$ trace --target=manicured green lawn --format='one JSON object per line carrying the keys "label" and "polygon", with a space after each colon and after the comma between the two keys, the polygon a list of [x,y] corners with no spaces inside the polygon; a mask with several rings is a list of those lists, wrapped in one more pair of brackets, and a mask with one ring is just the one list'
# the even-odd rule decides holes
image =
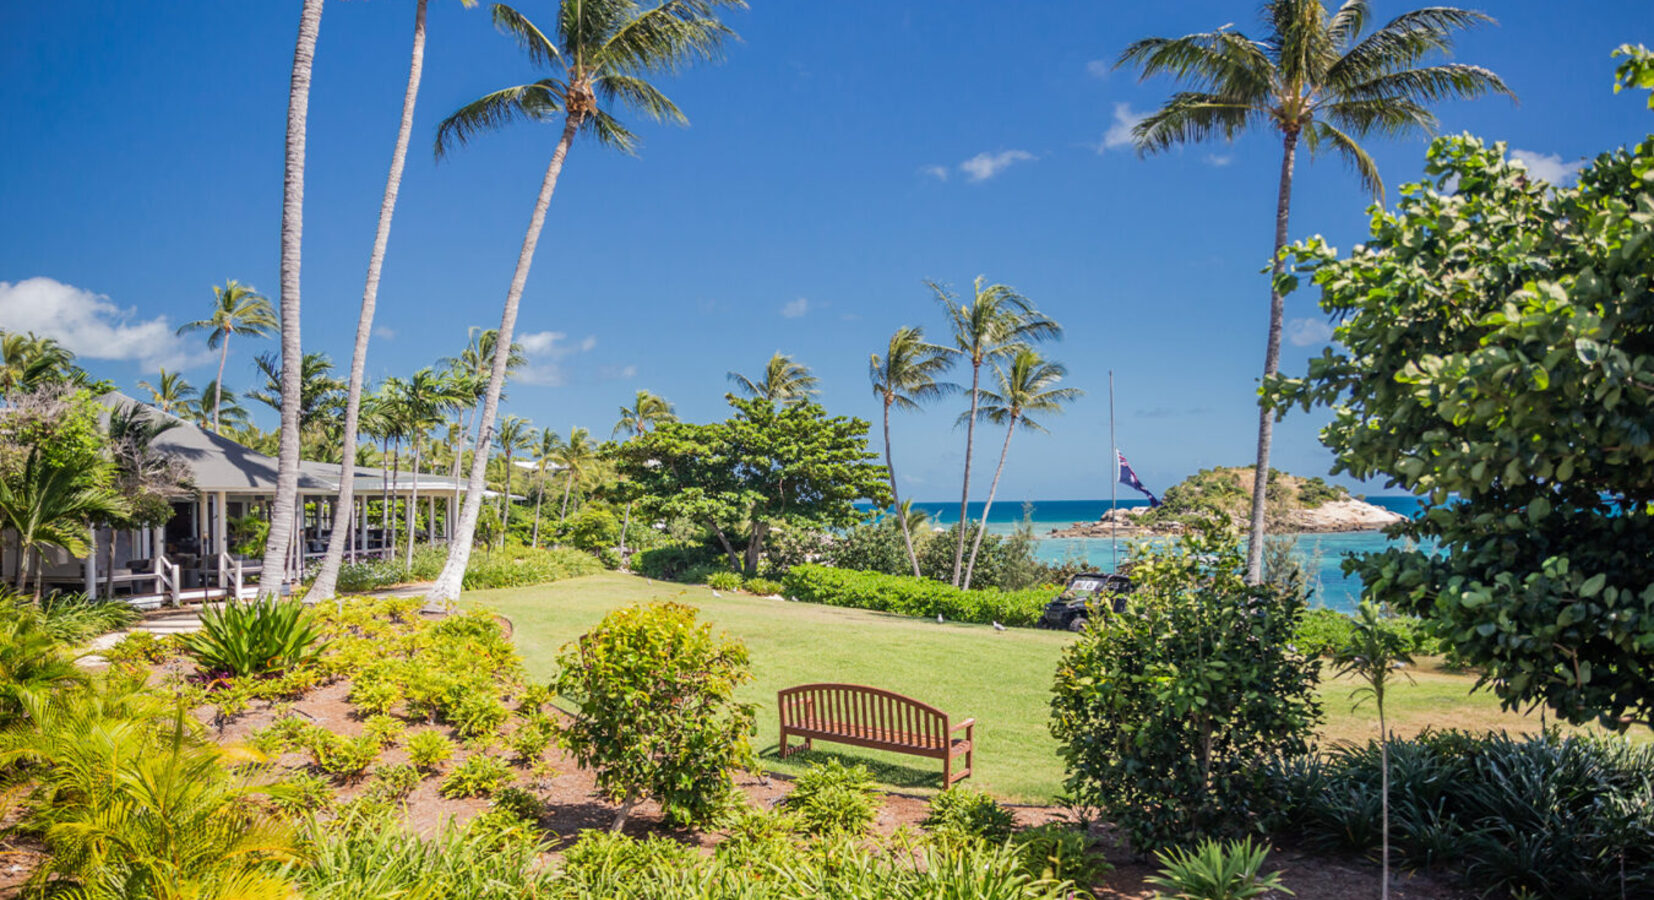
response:
{"label": "manicured green lawn", "polygon": [[[1049,690],[1060,650],[1070,638],[1069,634],[1017,628],[998,633],[988,626],[933,622],[872,612],[762,599],[728,592],[716,598],[709,588],[651,581],[611,572],[537,587],[467,593],[464,601],[494,609],[514,622],[516,644],[534,678],[550,678],[558,649],[596,623],[612,608],[653,600],[674,600],[699,607],[703,619],[747,643],[756,680],[743,689],[741,698],[759,704],[757,746],[765,767],[793,774],[810,759],[836,753],[871,765],[882,782],[900,789],[935,789],[940,779],[940,762],[817,742],[817,752],[781,760],[776,757],[777,725],[773,703],[778,689],[819,681],[861,683],[894,691],[944,709],[955,718],[976,717],[977,760],[971,784],[1011,801],[1045,803],[1060,791],[1063,771],[1047,727]],[[1415,673],[1417,685],[1399,683],[1387,706],[1398,734],[1412,734],[1424,726],[1537,731],[1539,718],[1501,712],[1490,693],[1470,694],[1473,676],[1443,672],[1427,664]],[[1363,740],[1377,734],[1370,703],[1352,713],[1347,681],[1327,681],[1320,687],[1327,717],[1322,740]]]}

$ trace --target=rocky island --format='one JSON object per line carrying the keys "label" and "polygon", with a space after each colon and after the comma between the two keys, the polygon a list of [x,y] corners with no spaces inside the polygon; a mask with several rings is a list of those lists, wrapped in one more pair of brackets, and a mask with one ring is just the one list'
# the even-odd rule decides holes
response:
{"label": "rocky island", "polygon": [[[1049,538],[1094,538],[1175,535],[1183,532],[1194,521],[1215,516],[1229,519],[1240,531],[1246,528],[1251,506],[1253,471],[1251,467],[1223,467],[1199,471],[1166,491],[1161,506],[1121,508],[1092,522],[1078,522],[1067,528],[1051,530]],[[1380,530],[1404,519],[1402,515],[1356,498],[1345,489],[1315,477],[1306,478],[1270,470],[1267,504],[1270,532],[1278,534],[1326,533]]]}

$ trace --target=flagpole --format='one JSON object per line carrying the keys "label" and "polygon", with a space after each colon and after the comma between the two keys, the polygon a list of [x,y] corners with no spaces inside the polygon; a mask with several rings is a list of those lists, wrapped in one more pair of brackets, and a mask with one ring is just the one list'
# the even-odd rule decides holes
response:
{"label": "flagpole", "polygon": [[1118,467],[1119,455],[1115,434],[1114,389],[1114,372],[1109,369],[1109,398],[1111,461],[1111,470],[1115,476],[1111,479],[1111,572],[1116,572],[1118,568],[1117,543],[1118,514],[1117,509],[1117,488],[1120,480]]}

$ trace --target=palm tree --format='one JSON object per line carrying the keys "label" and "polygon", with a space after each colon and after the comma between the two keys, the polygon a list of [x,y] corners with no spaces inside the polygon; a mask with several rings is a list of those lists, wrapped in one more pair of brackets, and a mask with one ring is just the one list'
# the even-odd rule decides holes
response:
{"label": "palm tree", "polygon": [[408,541],[404,565],[411,568],[417,517],[418,482],[422,467],[422,455],[426,437],[429,431],[443,422],[448,412],[456,407],[462,399],[454,392],[452,383],[429,366],[414,373],[405,384],[401,399],[403,422],[413,450],[412,470],[414,479],[408,503],[407,518]]}
{"label": "palm tree", "polygon": [[300,329],[300,279],[306,127],[309,91],[323,0],[303,0],[292,71],[286,131],[280,269],[281,396],[277,478],[264,557],[261,564],[260,596],[273,597],[292,574],[287,559],[294,542],[297,522],[297,494],[300,457],[300,393],[303,356]]}
{"label": "palm tree", "polygon": [[[634,437],[646,434],[651,428],[663,423],[677,421],[673,405],[661,396],[645,390],[639,390],[631,408],[621,407],[619,419],[610,436],[624,434]],[[621,532],[619,551],[623,559],[626,554],[626,542],[634,500],[628,495]]]}
{"label": "palm tree", "polygon": [[572,488],[594,469],[599,461],[599,448],[591,439],[586,428],[576,427],[571,430],[569,438],[558,449],[554,460],[564,469],[565,486],[560,513],[560,523],[565,522]]}
{"label": "palm tree", "polygon": [[501,527],[498,544],[503,548],[506,532],[509,525],[509,513],[512,502],[511,490],[513,470],[513,457],[516,451],[529,449],[533,431],[530,421],[518,416],[509,415],[499,424],[498,441],[503,454],[504,470],[504,490],[501,497],[500,512]]}
{"label": "palm tree", "polygon": [[1066,374],[1066,369],[1062,364],[1045,360],[1038,352],[1030,348],[1022,348],[1010,361],[1009,366],[995,366],[998,391],[984,391],[980,415],[992,423],[1006,426],[1006,436],[973,543],[962,587],[969,589],[976,561],[1014,431],[1019,423],[1027,430],[1044,432],[1045,428],[1031,417],[1030,413],[1059,413],[1062,405],[1080,397],[1084,393],[1080,389],[1057,386]]}
{"label": "palm tree", "polygon": [[[922,327],[901,327],[891,336],[886,356],[871,354],[869,372],[874,395],[882,402],[885,452],[894,505],[902,510],[893,463],[890,433],[890,415],[893,407],[905,410],[918,410],[922,403],[937,399],[958,386],[937,381],[935,377],[950,368],[954,359],[945,348],[925,342]],[[904,518],[903,538],[914,576],[919,577],[921,573],[913,543]]]}
{"label": "palm tree", "polygon": [[[214,396],[218,398],[219,425],[221,429],[236,429],[244,427],[251,422],[250,412],[239,402],[237,394],[229,389],[219,387],[215,380],[208,383],[202,390],[202,396]],[[179,415],[190,418],[203,427],[210,427],[209,414],[198,400],[190,402],[180,410]]]}
{"label": "palm tree", "polygon": [[[78,557],[87,553],[87,535],[90,522],[116,519],[129,514],[130,506],[118,493],[105,485],[100,475],[69,467],[52,465],[43,457],[43,448],[36,446],[30,450],[17,477],[0,479],[0,526],[11,529],[17,537],[19,556],[15,585],[23,591],[32,554],[37,570],[41,563],[41,550],[53,547],[61,548]],[[38,603],[42,590],[38,570],[34,582],[34,598]]]}
{"label": "palm tree", "polygon": [[[321,566],[308,595],[319,600],[333,597],[349,534],[349,521],[354,500],[354,480],[345,476],[345,468],[355,455],[366,358],[385,253],[410,139],[415,107],[421,80],[426,33],[425,26],[428,0],[417,0],[413,42],[399,128],[384,192],[361,305],[346,393],[340,437],[341,478],[331,534]],[[475,0],[461,0],[466,7],[474,5]],[[413,551],[410,526],[409,559]]]}
{"label": "palm tree", "polygon": [[[313,435],[325,428],[340,415],[345,384],[331,375],[335,367],[326,353],[311,352],[303,354],[299,369],[299,384],[297,410],[301,434]],[[265,378],[264,389],[248,392],[249,397],[279,412],[283,409],[283,380],[285,376],[285,366],[275,355],[267,353],[255,357],[255,366]]]}
{"label": "palm tree", "polygon": [[[251,286],[242,284],[232,278],[222,286],[213,286],[215,301],[212,315],[208,318],[185,323],[176,330],[179,335],[204,330],[208,332],[208,347],[219,350],[220,358],[214,385],[221,384],[227,359],[228,339],[233,334],[266,337],[278,324],[268,299]],[[219,432],[219,411],[220,395],[214,392],[211,416],[211,427],[215,434]]]}
{"label": "palm tree", "polygon": [[[158,383],[153,385],[146,381],[137,382],[139,387],[149,391],[152,398],[151,405],[164,413],[172,415],[183,415],[190,411],[200,393],[178,373],[168,373],[163,366],[159,371]],[[215,380],[214,386],[217,391]]]}
{"label": "palm tree", "polygon": [[[1437,101],[1499,93],[1515,97],[1498,76],[1484,68],[1464,64],[1416,65],[1430,53],[1451,51],[1455,31],[1494,21],[1481,13],[1446,7],[1431,7],[1404,13],[1362,38],[1370,13],[1368,0],[1347,0],[1331,14],[1320,0],[1268,0],[1261,13],[1268,36],[1256,41],[1229,27],[1175,38],[1148,38],[1131,44],[1115,65],[1136,67],[1143,79],[1166,73],[1189,85],[1132,129],[1137,149],[1143,155],[1221,137],[1230,141],[1251,126],[1272,128],[1282,142],[1273,245],[1270,309],[1263,378],[1277,374],[1284,312],[1281,288],[1295,160],[1300,141],[1312,154],[1333,151],[1353,167],[1366,187],[1380,198],[1384,189],[1375,163],[1358,141],[1371,135],[1401,136],[1433,130],[1438,121],[1426,106]],[[1247,566],[1247,581],[1257,583],[1261,577],[1268,475],[1274,415],[1260,404]]]}
{"label": "palm tree", "polygon": [[742,392],[753,397],[760,397],[771,401],[789,405],[805,402],[818,393],[817,386],[818,380],[805,365],[795,362],[790,356],[776,352],[766,364],[763,376],[756,382],[741,373],[729,372],[726,377]]}
{"label": "palm tree", "polygon": [[46,383],[64,380],[74,380],[74,373],[79,370],[74,364],[74,354],[53,338],[39,337],[32,333],[9,332],[0,330],[0,397],[8,397],[31,390]]}
{"label": "palm tree", "polygon": [[533,446],[534,459],[537,464],[537,482],[535,512],[531,543],[532,548],[538,549],[542,506],[546,487],[547,467],[552,464],[561,446],[561,438],[549,428],[540,430],[538,442]]}
{"label": "palm tree", "polygon": [[[550,202],[574,136],[583,131],[605,144],[630,153],[637,140],[608,110],[618,104],[658,120],[685,122],[683,114],[645,76],[658,72],[674,71],[696,60],[714,57],[731,31],[715,17],[719,7],[744,7],[742,0],[668,0],[642,9],[635,0],[565,0],[560,6],[553,38],[512,7],[498,3],[492,8],[494,24],[514,38],[533,63],[552,69],[552,76],[489,93],[456,111],[439,125],[436,146],[438,156],[482,132],[498,129],[515,120],[546,121],[562,118],[562,133],[548,163],[502,312],[498,341],[510,348],[518,307]],[[430,597],[447,603],[457,599],[468,560],[487,470],[487,449],[506,375],[508,352],[496,346],[482,408],[478,446],[468,480],[468,492],[446,563]]]}
{"label": "palm tree", "polygon": [[970,406],[965,419],[967,431],[959,525],[951,583],[956,587],[960,585],[965,539],[968,522],[968,505],[974,436],[980,401],[980,376],[982,366],[1015,354],[1033,342],[1061,337],[1061,327],[1038,311],[1029,300],[1005,284],[986,285],[984,276],[978,276],[973,283],[973,293],[969,302],[961,301],[937,282],[925,282],[943,308],[955,343],[949,353],[964,357],[971,365]]}
{"label": "palm tree", "polygon": [[[171,502],[190,496],[192,488],[189,467],[180,457],[153,448],[154,439],[179,425],[176,419],[155,415],[140,404],[128,403],[111,408],[107,429],[107,440],[114,469],[113,488],[127,503],[127,514],[106,520],[109,527],[151,527],[163,524],[172,514]],[[111,531],[105,585],[106,596],[114,596],[115,540]]]}

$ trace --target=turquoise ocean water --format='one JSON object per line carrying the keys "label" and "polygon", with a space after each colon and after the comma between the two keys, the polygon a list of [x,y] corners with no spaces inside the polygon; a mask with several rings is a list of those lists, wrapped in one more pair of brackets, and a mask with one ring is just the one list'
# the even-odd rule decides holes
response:
{"label": "turquoise ocean water", "polygon": [[[1111,569],[1113,556],[1109,539],[1045,538],[1052,529],[1064,528],[1076,522],[1096,521],[1110,508],[1109,500],[1098,500],[1041,500],[1029,502],[1026,514],[1038,539],[1036,554],[1042,559],[1053,562],[1077,558],[1102,571]],[[1389,545],[1388,539],[1378,531],[1297,536],[1298,553],[1315,568],[1319,584],[1311,605],[1322,605],[1343,610],[1353,610],[1359,596],[1360,580],[1344,576],[1340,562],[1349,554],[1380,550]],[[1024,520],[1025,510],[1022,501],[995,501],[989,521],[989,533],[1010,533]],[[934,524],[944,527],[958,520],[958,503],[915,502],[913,506],[930,514]],[[1367,497],[1366,501],[1409,516],[1419,508],[1413,496]],[[1147,500],[1119,500],[1120,507],[1144,506]],[[1129,542],[1123,539],[1119,543],[1119,559],[1127,558]],[[969,509],[971,517],[980,518],[982,503],[971,503]]]}

